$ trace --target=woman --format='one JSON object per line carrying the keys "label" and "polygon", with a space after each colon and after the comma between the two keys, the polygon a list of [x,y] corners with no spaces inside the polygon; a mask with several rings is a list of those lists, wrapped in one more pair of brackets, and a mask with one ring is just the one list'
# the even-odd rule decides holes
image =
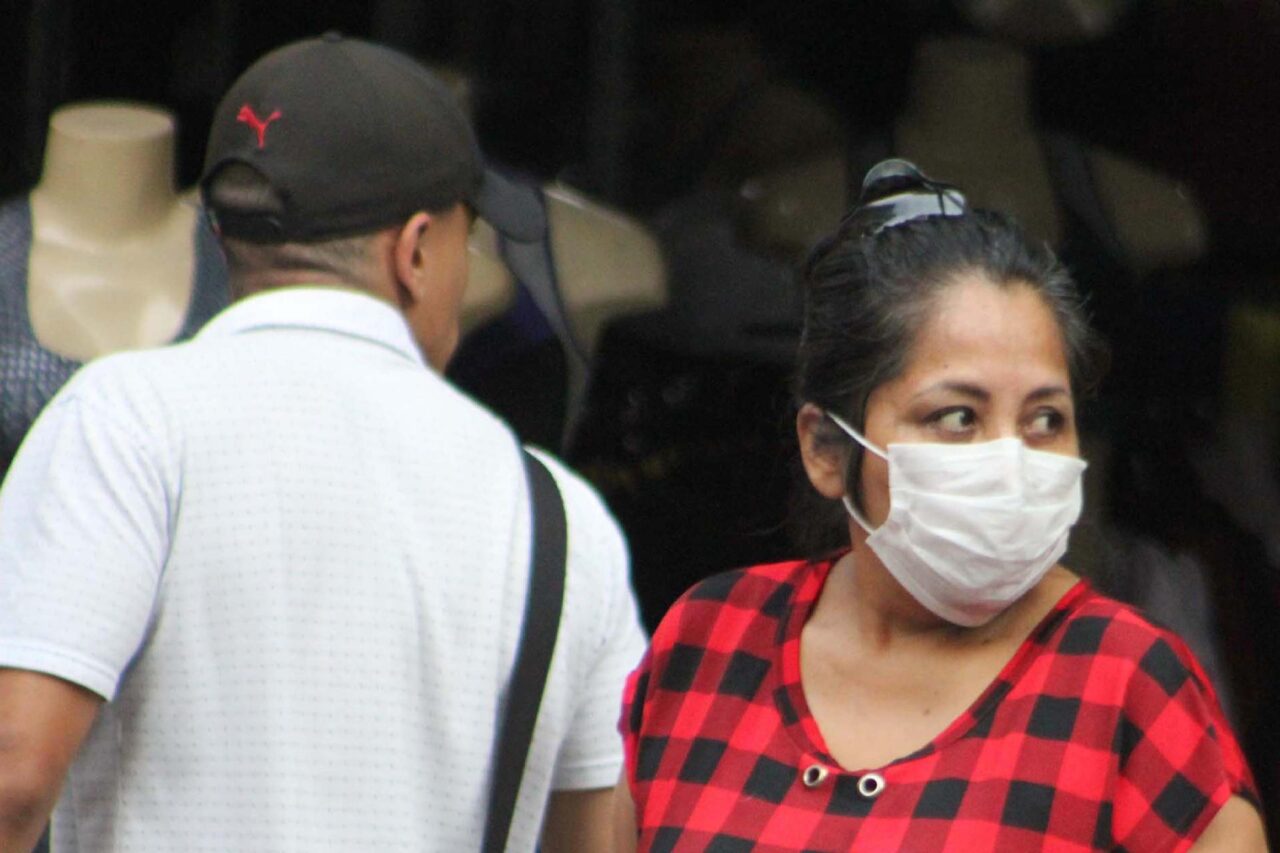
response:
{"label": "woman", "polygon": [[844,548],[819,560],[762,566],[711,578],[691,589],[668,613],[628,687],[622,727],[628,754],[619,821],[620,845],[647,851],[934,850],[1265,849],[1249,769],[1202,670],[1178,638],[1095,591],[1059,563],[1081,507],[1081,472],[1074,401],[1097,378],[1099,351],[1070,278],[1045,248],[1031,245],[1000,215],[970,211],[957,190],[930,181],[906,161],[886,161],[869,172],[859,205],[808,262],[806,315],[797,376],[797,429],[804,470],[817,495],[840,514]]}

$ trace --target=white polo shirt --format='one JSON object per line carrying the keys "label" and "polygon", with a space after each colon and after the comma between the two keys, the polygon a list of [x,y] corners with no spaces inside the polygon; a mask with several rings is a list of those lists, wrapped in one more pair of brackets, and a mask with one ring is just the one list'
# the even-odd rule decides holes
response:
{"label": "white polo shirt", "polygon": [[[83,368],[45,410],[28,436],[0,492],[0,665],[57,674],[107,698],[71,771],[54,816],[53,849],[162,851],[475,850],[482,835],[495,721],[518,641],[529,570],[529,505],[517,443],[505,425],[426,367],[399,312],[370,296],[338,288],[292,288],[253,296],[222,312],[191,343],[104,358]],[[623,680],[644,651],[622,536],[594,491],[551,459],[568,519],[568,572],[563,621],[512,831],[511,850],[533,850],[548,790],[611,787],[622,766],[616,723]]]}

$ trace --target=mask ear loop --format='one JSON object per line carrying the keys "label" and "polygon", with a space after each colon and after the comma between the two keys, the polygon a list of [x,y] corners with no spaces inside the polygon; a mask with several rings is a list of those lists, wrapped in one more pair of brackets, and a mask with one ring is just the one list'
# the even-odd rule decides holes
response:
{"label": "mask ear loop", "polygon": [[[866,450],[888,461],[888,457],[885,452],[871,443],[855,429],[839,416],[829,411],[823,413],[844,432],[852,438]],[[845,494],[841,496],[841,500],[849,515],[869,534],[873,534],[875,530],[855,506],[847,490]]]}

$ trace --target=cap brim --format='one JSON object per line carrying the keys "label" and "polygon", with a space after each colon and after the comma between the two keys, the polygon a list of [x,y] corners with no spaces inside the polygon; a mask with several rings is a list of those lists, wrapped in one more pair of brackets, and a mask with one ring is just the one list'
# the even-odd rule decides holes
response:
{"label": "cap brim", "polygon": [[547,232],[546,214],[536,188],[510,180],[490,168],[484,168],[482,182],[471,199],[471,203],[476,212],[499,232],[509,239],[520,242],[533,242],[541,240]]}

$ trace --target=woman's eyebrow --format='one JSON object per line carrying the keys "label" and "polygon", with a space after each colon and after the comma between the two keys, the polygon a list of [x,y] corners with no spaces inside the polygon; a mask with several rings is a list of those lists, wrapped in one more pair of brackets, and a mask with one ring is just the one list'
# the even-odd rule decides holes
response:
{"label": "woman's eyebrow", "polygon": [[[926,387],[912,396],[912,400],[933,392],[945,391],[968,397],[981,402],[990,401],[991,393],[983,387],[969,382],[945,380]],[[1027,402],[1035,402],[1058,396],[1069,396],[1069,390],[1063,385],[1046,385],[1031,391],[1025,398]]]}
{"label": "woman's eyebrow", "polygon": [[938,391],[947,391],[969,397],[982,402],[988,401],[992,395],[985,388],[971,383],[951,380],[945,380],[926,387],[910,397],[913,400],[927,394]]}
{"label": "woman's eyebrow", "polygon": [[1050,386],[1044,386],[1029,393],[1025,399],[1029,402],[1034,402],[1057,396],[1070,396],[1069,390],[1066,387],[1058,385],[1052,385]]}

